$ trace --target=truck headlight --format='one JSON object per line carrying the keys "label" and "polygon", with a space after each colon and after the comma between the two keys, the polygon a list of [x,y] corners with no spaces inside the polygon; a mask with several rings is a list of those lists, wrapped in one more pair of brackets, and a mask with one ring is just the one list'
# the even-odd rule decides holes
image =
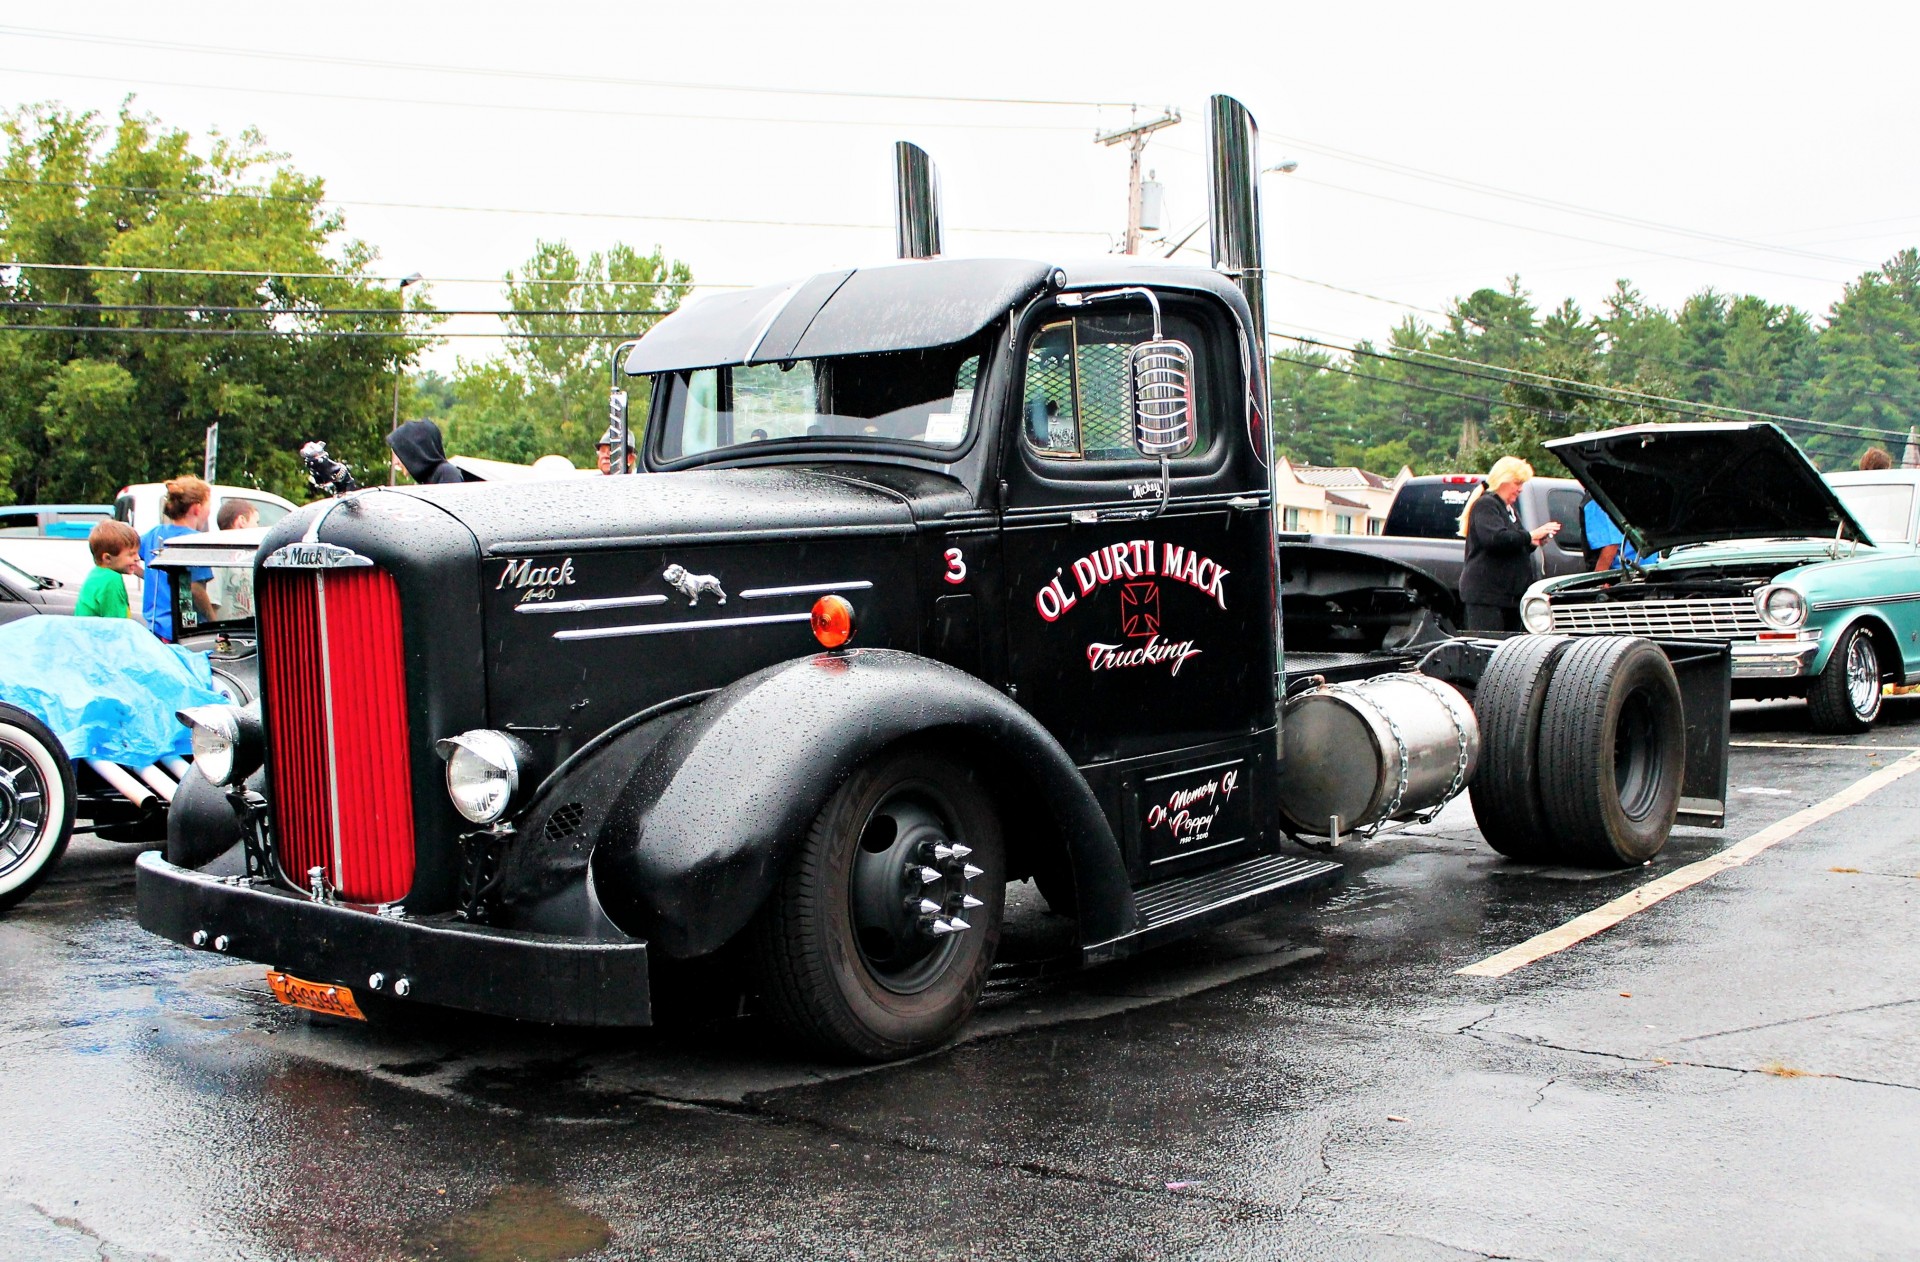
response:
{"label": "truck headlight", "polygon": [[180,710],[175,717],[190,729],[194,763],[209,782],[222,787],[242,782],[262,765],[264,754],[264,741],[260,716],[252,707],[213,705]]}
{"label": "truck headlight", "polygon": [[446,762],[447,793],[456,809],[465,819],[477,824],[491,824],[503,816],[518,794],[530,751],[523,741],[501,732],[477,728],[436,742],[435,750]]}
{"label": "truck headlight", "polygon": [[1522,601],[1521,616],[1523,624],[1529,632],[1539,634],[1551,631],[1553,623],[1550,600],[1545,595],[1529,595]]}
{"label": "truck headlight", "polygon": [[1808,614],[1808,604],[1804,594],[1791,587],[1781,585],[1764,587],[1755,594],[1755,602],[1762,619],[1771,627],[1781,630],[1795,630],[1804,625]]}

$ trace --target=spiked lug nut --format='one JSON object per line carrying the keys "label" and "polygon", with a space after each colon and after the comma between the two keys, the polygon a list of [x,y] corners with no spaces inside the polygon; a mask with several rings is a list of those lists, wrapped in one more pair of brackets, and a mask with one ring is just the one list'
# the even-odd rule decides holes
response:
{"label": "spiked lug nut", "polygon": [[926,866],[920,866],[917,870],[918,879],[924,884],[932,884],[944,879],[945,874],[936,869]]}
{"label": "spiked lug nut", "polygon": [[935,845],[933,852],[935,860],[944,862],[950,859],[966,859],[972,852],[971,848],[963,844],[947,844],[943,843]]}
{"label": "spiked lug nut", "polygon": [[969,880],[983,874],[984,869],[970,864],[965,864],[962,870],[963,878]]}
{"label": "spiked lug nut", "polygon": [[943,910],[942,905],[930,899],[920,898],[915,909],[921,915],[935,915]]}
{"label": "spiked lug nut", "polygon": [[984,905],[983,901],[970,895],[964,895],[962,901],[962,907],[969,910],[980,907]]}
{"label": "spiked lug nut", "polygon": [[935,935],[940,936],[960,932],[971,928],[970,924],[957,916],[934,920],[929,930]]}

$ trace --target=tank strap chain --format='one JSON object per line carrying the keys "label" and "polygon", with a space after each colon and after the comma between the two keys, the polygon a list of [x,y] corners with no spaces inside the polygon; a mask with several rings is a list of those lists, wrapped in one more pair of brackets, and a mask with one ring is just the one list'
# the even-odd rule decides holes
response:
{"label": "tank strap chain", "polygon": [[1454,705],[1457,695],[1441,683],[1417,672],[1406,672],[1406,678],[1432,693],[1440,700],[1454,729],[1456,744],[1456,762],[1453,777],[1445,794],[1432,806],[1416,815],[1416,822],[1423,824],[1431,823],[1452,800],[1463,790],[1469,762],[1469,744],[1466,728],[1455,715]]}

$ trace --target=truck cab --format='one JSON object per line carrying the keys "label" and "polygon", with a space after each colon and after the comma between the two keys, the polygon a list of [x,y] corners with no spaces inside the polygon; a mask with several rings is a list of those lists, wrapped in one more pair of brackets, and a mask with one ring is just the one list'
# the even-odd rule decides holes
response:
{"label": "truck cab", "polygon": [[[883,1060],[938,1044],[967,1020],[992,965],[1007,881],[1029,877],[1076,928],[1070,963],[1096,964],[1334,881],[1339,864],[1289,846],[1431,811],[1472,783],[1482,735],[1467,694],[1505,645],[1450,645],[1423,674],[1403,655],[1372,667],[1393,679],[1287,682],[1281,631],[1254,202],[1242,194],[1219,213],[1237,273],[1132,263],[929,259],[844,271],[708,299],[665,320],[624,354],[624,374],[649,381],[637,473],[543,484],[374,488],[294,513],[267,533],[256,577],[261,694],[257,705],[190,712],[198,768],[175,796],[166,853],[141,860],[140,923],[170,939],[270,963],[284,999],[351,1016],[394,1002],[434,1003],[555,1023],[637,1025],[651,1020],[650,970],[663,959],[737,964],[766,1011],[804,1043],[834,1055]],[[1675,818],[1684,753],[1683,695],[1656,651],[1645,776],[1634,819],[1656,847]],[[1251,188],[1253,124],[1236,103],[1216,98],[1216,145]],[[1588,682],[1607,694],[1611,656]]]}

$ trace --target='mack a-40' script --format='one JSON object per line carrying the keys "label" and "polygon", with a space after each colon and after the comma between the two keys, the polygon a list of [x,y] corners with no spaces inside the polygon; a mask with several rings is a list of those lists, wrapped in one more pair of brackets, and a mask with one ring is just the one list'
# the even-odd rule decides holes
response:
{"label": "'mack a-40' script", "polygon": [[1062,576],[1055,576],[1035,594],[1037,612],[1047,623],[1056,621],[1082,599],[1110,582],[1159,577],[1181,581],[1207,594],[1225,611],[1224,580],[1230,571],[1198,552],[1176,544],[1143,539],[1107,545],[1073,562],[1071,570],[1077,593],[1069,590]]}

